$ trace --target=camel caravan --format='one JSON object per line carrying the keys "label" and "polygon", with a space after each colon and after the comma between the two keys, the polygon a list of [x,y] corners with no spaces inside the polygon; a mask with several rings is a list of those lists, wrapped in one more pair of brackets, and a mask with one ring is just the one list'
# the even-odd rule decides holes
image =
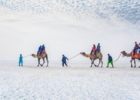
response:
{"label": "camel caravan", "polygon": [[[101,63],[101,67],[103,67],[103,62],[102,58],[103,60],[103,55],[102,55],[100,47],[101,48],[100,43],[99,42],[96,49],[96,47],[93,43],[93,46],[91,50],[90,54],[86,54],[85,52],[80,52],[81,55],[90,59],[91,61],[91,66],[90,66],[91,68],[93,64],[95,67],[99,67]],[[49,63],[48,56],[45,50],[45,46],[43,45],[39,47],[38,50],[37,54],[32,54],[31,56],[38,59],[38,65],[36,66],[40,67],[38,66],[43,66],[45,63],[45,58],[47,63],[47,68]],[[134,69],[136,66],[136,59],[140,60],[140,42],[138,46],[137,42],[135,42],[135,46],[131,53],[127,53],[124,51],[121,52],[122,55],[126,57],[131,57],[131,62],[130,60],[131,64],[131,67],[133,67],[132,61],[133,62],[134,60]],[[108,56],[108,60],[107,67],[109,67],[110,62],[112,66],[113,67],[114,67],[113,62],[113,60],[111,56],[110,55],[109,53]],[[64,63],[67,65],[66,63],[66,60],[65,61],[65,62],[63,62],[64,59],[63,58],[66,58],[68,60],[70,60],[66,57],[63,56],[65,55],[63,55],[62,62],[63,64],[62,64],[64,68]],[[94,62],[97,58],[99,60],[99,64],[98,65],[94,64]],[[42,58],[43,62],[41,65],[40,61]],[[74,57],[76,57],[75,55]]]}

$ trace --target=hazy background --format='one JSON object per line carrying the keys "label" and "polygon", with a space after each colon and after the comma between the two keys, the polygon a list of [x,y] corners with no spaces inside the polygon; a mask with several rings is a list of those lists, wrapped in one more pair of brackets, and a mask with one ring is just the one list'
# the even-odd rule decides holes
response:
{"label": "hazy background", "polygon": [[[140,44],[140,1],[138,0],[77,0],[19,0],[0,0],[0,48],[1,46],[0,53],[0,61],[7,60],[18,60],[19,54],[23,54],[23,56],[29,55],[37,52],[39,46],[45,43],[46,51],[48,54],[50,62],[53,61],[61,61],[62,54],[64,54],[69,58],[70,58],[81,52],[91,53],[90,52],[93,44],[101,43],[101,51],[103,54],[103,61],[107,62],[107,54],[110,53],[115,61],[120,53],[120,52],[124,50],[129,53],[131,52],[134,46],[134,42],[136,41]],[[81,56],[76,57],[70,61],[86,62],[90,60]],[[122,58],[118,61],[129,61],[130,58]],[[23,60],[31,60],[35,61],[35,59],[31,57],[28,57]]]}

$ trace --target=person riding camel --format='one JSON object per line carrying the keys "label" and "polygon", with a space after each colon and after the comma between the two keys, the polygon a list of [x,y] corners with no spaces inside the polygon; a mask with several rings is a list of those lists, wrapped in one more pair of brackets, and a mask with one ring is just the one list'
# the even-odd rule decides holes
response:
{"label": "person riding camel", "polygon": [[94,43],[90,54],[90,56],[93,52],[95,56],[96,45],[95,47]]}
{"label": "person riding camel", "polygon": [[95,55],[97,55],[100,51],[100,47],[101,49],[100,43],[98,43],[97,48],[95,51]]}
{"label": "person riding camel", "polygon": [[97,51],[100,52],[100,49],[101,47],[99,42],[97,46]]}
{"label": "person riding camel", "polygon": [[40,45],[38,49],[37,55],[41,55],[41,50],[42,46]]}
{"label": "person riding camel", "polygon": [[133,55],[135,55],[136,51],[139,47],[138,43],[136,42],[135,41],[135,46],[133,52],[134,52]]}
{"label": "person riding camel", "polygon": [[139,44],[139,48],[138,46],[137,54],[140,54],[140,42]]}
{"label": "person riding camel", "polygon": [[140,47],[140,42],[139,44],[139,49]]}
{"label": "person riding camel", "polygon": [[40,55],[41,55],[45,52],[45,48],[44,43],[41,47],[41,50]]}

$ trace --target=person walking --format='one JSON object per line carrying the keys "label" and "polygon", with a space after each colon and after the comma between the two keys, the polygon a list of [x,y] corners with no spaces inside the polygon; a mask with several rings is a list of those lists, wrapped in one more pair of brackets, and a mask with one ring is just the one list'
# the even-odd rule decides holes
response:
{"label": "person walking", "polygon": [[23,66],[23,58],[22,54],[20,54],[19,59],[19,66]]}
{"label": "person walking", "polygon": [[62,55],[62,65],[64,68],[64,65],[68,66],[67,65],[66,59],[67,60],[69,59],[64,55]]}
{"label": "person walking", "polygon": [[113,67],[114,67],[113,62],[112,56],[109,54],[108,55],[108,59],[107,67],[108,69],[110,63],[112,66]]}

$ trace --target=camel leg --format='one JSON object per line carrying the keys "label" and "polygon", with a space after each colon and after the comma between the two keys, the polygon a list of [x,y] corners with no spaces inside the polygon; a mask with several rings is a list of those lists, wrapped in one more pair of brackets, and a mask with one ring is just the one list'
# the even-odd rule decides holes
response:
{"label": "camel leg", "polygon": [[92,64],[96,67],[99,67],[93,62],[97,59],[93,59],[93,60]]}
{"label": "camel leg", "polygon": [[101,58],[101,68],[103,66],[103,62]]}
{"label": "camel leg", "polygon": [[94,62],[92,58],[91,61],[91,66],[89,67],[92,67],[93,62]]}
{"label": "camel leg", "polygon": [[134,68],[136,68],[136,60],[134,58]]}
{"label": "camel leg", "polygon": [[100,58],[99,61],[99,63],[97,67],[99,67],[99,66],[101,62]]}
{"label": "camel leg", "polygon": [[134,60],[132,59],[130,60],[131,64],[131,69],[133,66],[132,61]]}
{"label": "camel leg", "polygon": [[39,67],[40,63],[40,58],[38,58],[38,63],[37,67]]}
{"label": "camel leg", "polygon": [[46,55],[47,66],[48,68],[48,63],[49,63],[48,59],[48,55]]}
{"label": "camel leg", "polygon": [[43,62],[44,63],[40,65],[43,66],[45,62],[45,60],[46,59],[42,58]]}

